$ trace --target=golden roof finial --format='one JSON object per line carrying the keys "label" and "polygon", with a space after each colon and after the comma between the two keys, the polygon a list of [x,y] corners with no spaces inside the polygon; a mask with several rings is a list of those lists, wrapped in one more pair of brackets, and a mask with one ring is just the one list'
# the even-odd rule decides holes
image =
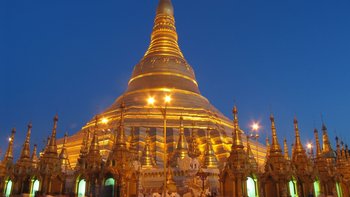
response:
{"label": "golden roof finial", "polygon": [[[196,158],[201,155],[201,154],[198,143],[197,142],[197,129],[193,128],[192,129],[190,138],[189,149],[188,153],[191,158]],[[195,126],[193,123],[193,127]]]}
{"label": "golden roof finial", "polygon": [[66,133],[65,132],[64,139],[61,152],[59,156],[61,162],[61,166],[62,172],[66,172],[68,169],[72,169],[71,168],[69,160],[67,151],[66,146],[68,134]]}
{"label": "golden roof finial", "polygon": [[157,11],[157,15],[159,14],[163,14],[171,16],[175,15],[174,14],[174,10],[173,6],[171,2],[171,0],[160,0],[158,6]]}
{"label": "golden roof finial", "polygon": [[99,149],[99,143],[96,128],[93,132],[93,136],[90,147],[89,151],[90,155],[92,153],[96,154],[100,154]]}
{"label": "golden roof finial", "polygon": [[314,132],[316,147],[316,156],[318,157],[320,156],[322,152],[320,143],[318,133],[318,131],[315,127]]}
{"label": "golden roof finial", "polygon": [[149,56],[158,56],[156,55],[165,56],[170,56],[179,58],[183,59],[183,55],[178,45],[178,36],[176,31],[174,15],[174,10],[172,4],[170,0],[160,0],[159,3],[155,20],[153,30],[151,37],[151,43],[144,57],[145,59]]}
{"label": "golden roof finial", "polygon": [[300,134],[299,131],[297,118],[295,116],[294,120],[294,124],[295,136],[295,141],[293,155],[297,153],[303,152],[304,150],[304,149],[301,142],[300,138]]}
{"label": "golden roof finial", "polygon": [[206,148],[204,154],[204,163],[203,167],[206,168],[217,168],[218,166],[218,161],[214,151],[212,145],[210,137],[210,128],[208,128],[207,131]]}
{"label": "golden roof finial", "polygon": [[180,130],[179,137],[176,149],[175,157],[182,159],[184,159],[187,155],[188,157],[188,147],[187,140],[186,140],[184,132],[183,118],[181,115],[180,120]]}
{"label": "golden roof finial", "polygon": [[57,150],[56,137],[57,129],[58,115],[56,114],[53,120],[54,121],[53,130],[52,128],[52,133],[49,144],[47,151],[51,153],[56,153],[57,155]]}
{"label": "golden roof finial", "polygon": [[322,134],[323,143],[323,147],[322,152],[325,154],[329,153],[333,153],[333,152],[329,139],[327,131],[327,128],[325,124],[323,122],[322,126],[323,136]]}
{"label": "golden roof finial", "polygon": [[10,136],[7,150],[4,157],[4,161],[12,161],[13,159],[13,143],[16,131],[16,130],[14,127],[11,132],[11,136]]}
{"label": "golden roof finial", "polygon": [[150,133],[149,135],[150,130],[148,129],[147,128],[146,135],[146,141],[143,153],[141,160],[141,163],[142,167],[147,168],[151,168],[155,166],[155,163],[154,158],[152,154],[151,147],[150,149],[151,144]]}
{"label": "golden roof finial", "polygon": [[124,120],[125,116],[124,118],[125,103],[123,101],[120,106],[120,120],[118,132],[117,136],[116,145],[116,146],[120,147],[121,146],[126,147],[126,140],[124,128]]}
{"label": "golden roof finial", "polygon": [[284,138],[284,157],[286,160],[290,160],[288,147],[286,138]]}
{"label": "golden roof finial", "polygon": [[280,145],[278,141],[276,129],[275,124],[275,120],[273,114],[271,114],[270,117],[271,124],[272,138],[271,152],[275,153],[276,152],[280,152],[278,153],[282,152]]}
{"label": "golden roof finial", "polygon": [[65,133],[62,147],[61,152],[59,156],[60,159],[68,159],[68,155],[67,153],[66,146],[68,134],[66,133]]}
{"label": "golden roof finial", "polygon": [[30,157],[30,140],[32,125],[30,122],[27,127],[28,127],[25,141],[23,145],[20,157],[20,159],[29,159]]}
{"label": "golden roof finial", "polygon": [[232,133],[233,140],[232,149],[238,148],[243,149],[243,145],[241,136],[241,132],[239,128],[238,117],[238,111],[236,106],[234,106],[233,111],[233,115],[234,119],[233,121],[234,125],[233,130],[233,135]]}
{"label": "golden roof finial", "polygon": [[33,152],[31,157],[32,165],[35,169],[36,168],[38,164],[39,161],[37,155],[37,144],[34,144]]}
{"label": "golden roof finial", "polygon": [[266,143],[266,151],[267,149],[266,153],[266,157],[270,156],[270,152],[272,152],[270,150],[271,148],[268,136],[267,136],[265,141]]}

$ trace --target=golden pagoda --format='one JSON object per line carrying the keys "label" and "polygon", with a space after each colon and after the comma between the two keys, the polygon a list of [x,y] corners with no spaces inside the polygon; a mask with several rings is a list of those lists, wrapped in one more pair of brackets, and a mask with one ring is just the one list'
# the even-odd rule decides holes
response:
{"label": "golden pagoda", "polygon": [[[132,145],[138,148],[139,157],[144,148],[146,129],[151,129],[150,137],[154,146],[154,154],[157,165],[163,165],[164,144],[163,129],[166,121],[167,140],[166,147],[169,153],[175,150],[180,132],[178,125],[178,121],[182,116],[184,133],[187,138],[190,134],[189,130],[196,129],[197,141],[202,152],[204,151],[206,140],[206,128],[211,127],[211,139],[215,154],[219,161],[223,162],[229,154],[232,142],[231,131],[233,127],[232,123],[205,98],[200,92],[193,68],[190,65],[186,60],[178,44],[178,35],[176,31],[173,5],[170,0],[160,0],[156,13],[150,44],[146,52],[140,61],[134,68],[130,79],[126,91],[116,99],[114,103],[99,115],[100,119],[99,126],[102,132],[98,132],[101,148],[102,157],[106,159],[113,147],[113,140],[118,123],[120,119],[120,107],[121,103],[125,103],[125,124],[125,132],[127,136],[134,135],[133,138],[139,140]],[[80,147],[83,140],[85,131],[94,127],[94,120],[90,120],[80,131],[73,135],[68,137],[66,147],[72,167],[76,165],[80,152]],[[59,148],[61,148],[63,143],[63,139],[59,139]],[[261,144],[260,151],[263,153],[265,149]],[[169,98],[169,103],[164,100],[165,97]],[[152,105],[147,102],[151,97]],[[261,165],[264,161],[261,158]]]}

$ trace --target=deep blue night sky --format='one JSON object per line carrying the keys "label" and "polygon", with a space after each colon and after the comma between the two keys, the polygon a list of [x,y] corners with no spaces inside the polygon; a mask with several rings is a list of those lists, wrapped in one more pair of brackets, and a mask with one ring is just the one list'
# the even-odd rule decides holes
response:
{"label": "deep blue night sky", "polygon": [[[349,143],[350,83],[350,1],[310,0],[283,1],[279,0],[256,1],[210,0],[173,0],[180,46],[186,57],[195,70],[202,94],[227,116],[231,117],[231,109],[235,101],[239,110],[240,124],[243,129],[249,130],[249,124],[254,120],[260,120],[263,126],[261,142],[266,138],[266,131],[270,132],[269,113],[274,112],[279,137],[289,139],[289,145],[294,140],[293,123],[294,116],[298,117],[303,143],[313,139],[313,127],[321,127],[321,112],[328,127],[332,143],[336,134]],[[33,121],[32,142],[43,146],[43,140],[51,133],[53,116],[58,113],[60,118],[58,137],[62,137],[65,131],[71,134],[77,131],[84,123],[107,107],[125,90],[134,65],[140,60],[148,46],[157,0],[116,1],[69,0],[51,1],[37,0],[39,1],[0,1],[0,148],[4,151],[7,145],[7,139],[13,126],[17,128],[15,148],[18,154],[25,137],[26,126],[29,121]]]}

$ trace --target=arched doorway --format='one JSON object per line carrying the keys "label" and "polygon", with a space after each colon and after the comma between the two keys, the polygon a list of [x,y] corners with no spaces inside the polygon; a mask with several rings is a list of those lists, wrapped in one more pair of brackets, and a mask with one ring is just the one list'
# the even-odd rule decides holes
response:
{"label": "arched doorway", "polygon": [[5,197],[9,197],[11,195],[12,187],[13,183],[12,180],[8,179],[8,180],[5,184],[5,193],[4,191]]}
{"label": "arched doorway", "polygon": [[81,179],[78,183],[77,191],[78,197],[85,197],[86,187],[86,183],[85,179]]}
{"label": "arched doorway", "polygon": [[31,195],[35,196],[36,192],[40,190],[39,189],[40,184],[39,180],[35,179],[34,179],[32,187]]}
{"label": "arched doorway", "polygon": [[314,181],[313,186],[314,184],[314,190],[315,196],[319,196],[320,194],[320,184],[319,180],[315,180],[317,181]]}
{"label": "arched doorway", "polygon": [[295,186],[297,186],[296,181],[295,179],[291,179],[293,180],[289,181],[288,185],[290,194],[291,197],[298,197],[297,191],[297,187]]}
{"label": "arched doorway", "polygon": [[247,182],[246,180],[247,188],[247,193],[248,197],[258,197],[257,186],[257,180],[252,178],[253,177],[247,177]]}
{"label": "arched doorway", "polygon": [[105,180],[104,187],[104,196],[107,197],[112,197],[114,196],[115,188],[114,189],[115,183],[115,179],[113,178],[109,178]]}

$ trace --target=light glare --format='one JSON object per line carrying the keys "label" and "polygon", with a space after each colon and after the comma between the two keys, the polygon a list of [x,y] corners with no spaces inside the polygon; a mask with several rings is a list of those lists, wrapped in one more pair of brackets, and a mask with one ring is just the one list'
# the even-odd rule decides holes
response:
{"label": "light glare", "polygon": [[109,120],[106,118],[102,118],[101,122],[104,124],[107,124]]}
{"label": "light glare", "polygon": [[171,98],[168,94],[167,97],[166,95],[164,99],[165,103],[170,103],[171,102]]}
{"label": "light glare", "polygon": [[251,127],[253,131],[257,131],[260,127],[260,125],[256,122],[254,122],[251,126]]}
{"label": "light glare", "polygon": [[155,101],[154,97],[149,97],[147,100],[147,101],[149,105],[153,105],[155,102]]}

